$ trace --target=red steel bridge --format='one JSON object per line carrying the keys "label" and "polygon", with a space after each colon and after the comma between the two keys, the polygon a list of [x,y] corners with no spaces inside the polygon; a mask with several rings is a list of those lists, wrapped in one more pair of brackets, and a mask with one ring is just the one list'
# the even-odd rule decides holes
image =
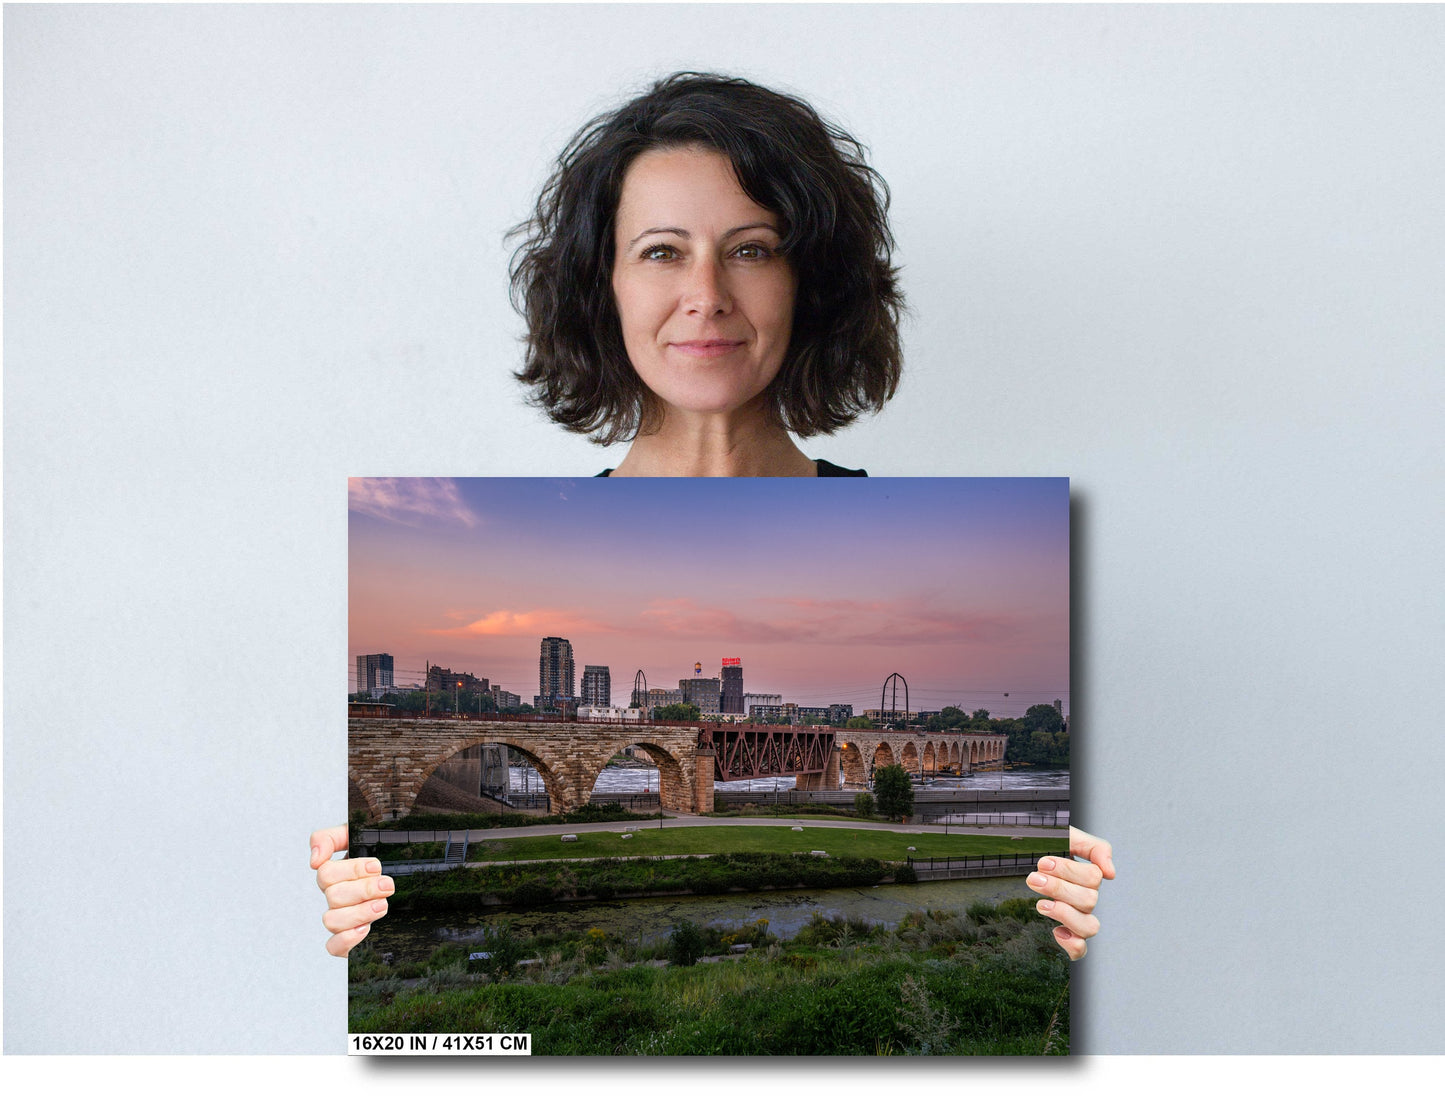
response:
{"label": "red steel bridge", "polygon": [[835,748],[834,731],[821,728],[745,724],[741,725],[707,725],[699,731],[699,748],[711,747],[715,752],[715,780],[725,782],[755,778],[827,773]]}

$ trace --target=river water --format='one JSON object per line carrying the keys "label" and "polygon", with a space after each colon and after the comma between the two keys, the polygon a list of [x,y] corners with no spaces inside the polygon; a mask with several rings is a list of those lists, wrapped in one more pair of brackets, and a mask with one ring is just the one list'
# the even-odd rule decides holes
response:
{"label": "river water", "polygon": [[784,890],[697,897],[691,896],[548,905],[521,911],[482,908],[472,913],[416,914],[398,908],[374,925],[368,941],[377,952],[393,952],[398,962],[424,959],[442,943],[481,940],[484,929],[507,923],[519,937],[600,928],[629,940],[661,940],[682,918],[704,925],[731,927],[767,918],[771,934],[788,939],[806,924],[815,911],[830,917],[846,916],[894,926],[912,909],[963,910],[976,901],[998,902],[1010,897],[1035,897],[1019,877],[937,881],[906,885],[788,891]]}
{"label": "river water", "polygon": [[[959,776],[945,776],[914,783],[918,789],[1015,790],[1060,790],[1069,788],[1069,770],[1029,768],[1016,770],[972,771]],[[656,793],[659,788],[659,770],[649,767],[623,767],[609,766],[602,770],[594,787],[595,791],[609,793]],[[795,779],[790,776],[715,783],[715,791],[729,793],[786,791],[795,788]],[[540,777],[532,767],[524,765],[510,766],[510,786],[514,793],[541,792],[543,787]]]}

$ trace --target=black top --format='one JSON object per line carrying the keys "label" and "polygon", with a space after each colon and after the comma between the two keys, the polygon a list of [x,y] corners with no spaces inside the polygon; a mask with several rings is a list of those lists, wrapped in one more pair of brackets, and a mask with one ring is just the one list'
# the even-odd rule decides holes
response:
{"label": "black top", "polygon": [[[814,461],[817,467],[817,477],[867,477],[866,470],[854,470],[840,467],[826,460],[818,459]],[[608,477],[612,474],[612,469],[605,469],[594,477]]]}

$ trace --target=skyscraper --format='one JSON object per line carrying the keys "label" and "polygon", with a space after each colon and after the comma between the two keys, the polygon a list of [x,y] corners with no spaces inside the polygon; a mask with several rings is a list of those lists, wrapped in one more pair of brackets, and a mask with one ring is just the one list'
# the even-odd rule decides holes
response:
{"label": "skyscraper", "polygon": [[720,708],[721,713],[745,714],[743,675],[740,658],[724,658],[722,662]]}
{"label": "skyscraper", "polygon": [[356,659],[356,692],[379,693],[393,689],[394,664],[392,655],[384,653],[365,655],[358,655]]}
{"label": "skyscraper", "polygon": [[600,707],[610,707],[610,667],[587,665],[584,669],[581,686],[581,704]]}
{"label": "skyscraper", "polygon": [[539,664],[539,696],[544,704],[550,704],[555,697],[575,697],[575,673],[572,646],[569,640],[558,637],[546,637],[541,640]]}

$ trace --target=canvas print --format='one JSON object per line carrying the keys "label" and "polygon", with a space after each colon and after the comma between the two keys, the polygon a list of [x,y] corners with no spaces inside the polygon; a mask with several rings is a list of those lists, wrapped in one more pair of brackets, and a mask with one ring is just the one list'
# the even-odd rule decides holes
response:
{"label": "canvas print", "polygon": [[1042,856],[1067,853],[1069,814],[1069,492],[1067,479],[353,478],[349,487],[348,775],[352,853],[376,856],[397,885],[388,912],[349,958],[349,1031],[367,1037],[401,1032],[526,1037],[534,1055],[1062,1055],[1070,1050],[1069,962],[1024,880]]}

